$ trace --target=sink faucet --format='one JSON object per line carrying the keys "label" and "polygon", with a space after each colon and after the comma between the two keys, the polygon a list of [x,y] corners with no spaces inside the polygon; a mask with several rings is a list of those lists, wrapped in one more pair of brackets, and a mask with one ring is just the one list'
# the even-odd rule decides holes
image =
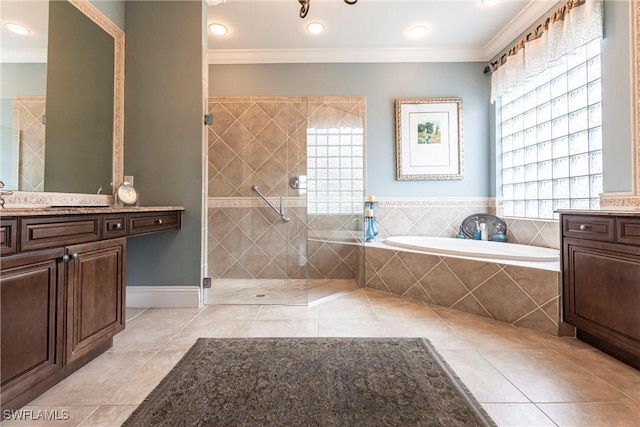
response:
{"label": "sink faucet", "polygon": [[0,180],[0,209],[4,209],[5,201],[3,196],[7,195],[11,195],[14,193],[11,191],[2,191],[1,189],[4,188],[5,184]]}

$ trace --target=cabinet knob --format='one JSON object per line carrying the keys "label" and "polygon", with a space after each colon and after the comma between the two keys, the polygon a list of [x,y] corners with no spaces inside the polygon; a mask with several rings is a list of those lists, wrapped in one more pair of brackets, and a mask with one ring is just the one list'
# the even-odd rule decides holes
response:
{"label": "cabinet knob", "polygon": [[585,224],[581,224],[579,227],[579,228],[581,231],[585,231],[589,229],[590,227],[590,226]]}
{"label": "cabinet knob", "polygon": [[122,228],[122,223],[116,223],[112,225],[112,229],[117,230],[123,229]]}
{"label": "cabinet knob", "polygon": [[162,219],[158,219],[154,222],[157,224],[160,225],[164,224],[163,223]]}
{"label": "cabinet knob", "polygon": [[70,258],[69,255],[65,254],[62,258],[63,263],[64,262],[68,262]]}
{"label": "cabinet knob", "polygon": [[77,260],[78,258],[78,253],[73,253],[71,256],[72,259]]}

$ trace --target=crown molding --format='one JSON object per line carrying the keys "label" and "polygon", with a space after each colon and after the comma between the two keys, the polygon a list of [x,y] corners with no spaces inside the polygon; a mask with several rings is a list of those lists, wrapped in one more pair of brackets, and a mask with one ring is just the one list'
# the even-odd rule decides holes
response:
{"label": "crown molding", "polygon": [[47,49],[6,49],[4,50],[0,50],[0,63],[47,63]]}
{"label": "crown molding", "polygon": [[515,17],[485,45],[484,49],[486,62],[492,59],[527,30],[540,18],[551,9],[558,4],[558,0],[530,0],[520,13]]}
{"label": "crown molding", "polygon": [[278,63],[369,63],[392,62],[485,62],[487,58],[483,48],[466,48],[462,49],[440,48],[381,48],[377,49],[272,49],[262,50],[254,49],[216,50],[212,49],[208,51],[208,64],[255,64]]}

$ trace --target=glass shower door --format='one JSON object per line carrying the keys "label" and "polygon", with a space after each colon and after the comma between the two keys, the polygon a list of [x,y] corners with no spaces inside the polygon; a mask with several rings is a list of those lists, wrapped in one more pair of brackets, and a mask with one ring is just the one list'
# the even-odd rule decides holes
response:
{"label": "glass shower door", "polygon": [[214,115],[214,122],[209,131],[209,209],[208,268],[213,286],[205,291],[205,304],[307,304],[307,217],[304,191],[290,187],[290,178],[306,175],[306,102],[304,98],[248,97],[232,98],[210,98],[209,113]]}

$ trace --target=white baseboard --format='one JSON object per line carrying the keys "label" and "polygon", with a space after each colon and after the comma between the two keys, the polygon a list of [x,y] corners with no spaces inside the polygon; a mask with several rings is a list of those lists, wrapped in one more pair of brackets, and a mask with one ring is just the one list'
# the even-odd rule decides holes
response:
{"label": "white baseboard", "polygon": [[196,286],[126,286],[126,306],[140,308],[191,308],[200,306],[200,288]]}

